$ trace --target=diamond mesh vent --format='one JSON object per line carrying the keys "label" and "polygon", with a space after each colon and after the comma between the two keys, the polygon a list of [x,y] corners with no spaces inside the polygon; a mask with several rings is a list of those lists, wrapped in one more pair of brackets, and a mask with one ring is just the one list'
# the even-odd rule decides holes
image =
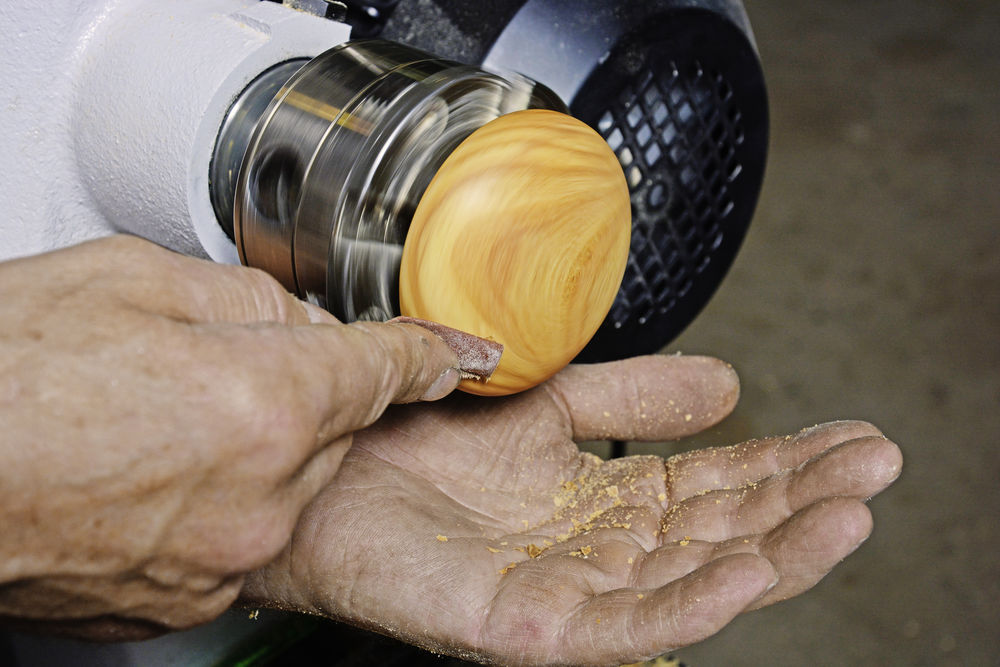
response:
{"label": "diamond mesh vent", "polygon": [[597,128],[617,155],[625,173],[633,204],[633,223],[630,255],[623,284],[609,315],[616,329],[632,318],[643,325],[655,315],[667,313],[691,288],[694,280],[712,262],[712,251],[721,245],[724,233],[723,221],[734,209],[731,186],[743,169],[736,152],[745,139],[740,109],[735,105],[732,88],[719,72],[706,70],[697,61],[683,71],[674,63],[656,75],[646,67],[598,119]]}
{"label": "diamond mesh vent", "polygon": [[578,361],[603,361],[659,351],[694,319],[718,287],[734,259],[751,220],[762,182],[767,145],[767,103],[763,77],[753,46],[737,27],[712,12],[680,10],[647,22],[643,27],[623,38],[590,75],[570,105],[572,113],[598,131],[617,155],[629,186],[632,209],[632,231],[630,254],[622,286],[606,319]]}

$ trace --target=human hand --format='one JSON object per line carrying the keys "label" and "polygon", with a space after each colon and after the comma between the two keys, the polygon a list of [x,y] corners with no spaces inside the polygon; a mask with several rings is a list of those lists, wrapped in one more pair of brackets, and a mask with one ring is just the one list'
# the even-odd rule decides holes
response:
{"label": "human hand", "polygon": [[901,471],[900,451],[871,425],[857,422],[829,423],[788,436],[662,458],[646,456],[603,461],[579,451],[573,440],[608,439],[664,440],[691,434],[717,422],[733,408],[738,392],[735,374],[719,361],[696,357],[644,357],[606,365],[570,367],[533,391],[503,400],[456,396],[432,406],[393,408],[373,426],[358,434],[334,481],[305,509],[290,543],[279,558],[248,578],[241,599],[247,605],[274,606],[328,616],[385,633],[439,652],[499,664],[617,665],[655,656],[712,635],[739,613],[794,596],[810,588],[869,535],[872,519],[863,501],[886,487]]}
{"label": "human hand", "polygon": [[240,591],[244,573],[269,562],[286,544],[301,509],[334,475],[355,431],[376,420],[388,403],[440,398],[459,383],[455,354],[437,337],[414,325],[339,324],[332,316],[287,294],[276,281],[257,271],[183,257],[132,237],[118,237],[0,265],[0,574],[0,619],[47,622],[43,627],[91,637],[128,638],[205,622],[225,610]]}

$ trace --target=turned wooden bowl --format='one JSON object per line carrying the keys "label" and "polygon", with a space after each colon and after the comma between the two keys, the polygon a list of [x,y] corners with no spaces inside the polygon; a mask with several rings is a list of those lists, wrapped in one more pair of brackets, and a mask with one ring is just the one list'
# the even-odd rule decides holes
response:
{"label": "turned wooden bowl", "polygon": [[460,389],[479,395],[504,395],[534,387],[565,367],[589,342],[610,309],[621,282],[628,257],[631,228],[629,191],[618,159],[599,134],[571,116],[548,110],[524,110],[501,116],[472,133],[445,160],[419,202],[406,238],[400,268],[400,307],[403,315],[435,321],[504,344],[500,365],[488,381],[464,380]]}

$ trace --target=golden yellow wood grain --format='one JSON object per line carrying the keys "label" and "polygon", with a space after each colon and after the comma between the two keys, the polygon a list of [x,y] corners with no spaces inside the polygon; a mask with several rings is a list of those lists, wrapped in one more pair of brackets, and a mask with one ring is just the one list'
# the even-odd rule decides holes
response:
{"label": "golden yellow wood grain", "polygon": [[608,312],[622,280],[629,249],[631,221],[628,189],[619,161],[603,139],[583,123],[567,115],[545,110],[527,110],[505,115],[476,130],[446,159],[418,204],[404,246],[400,277],[401,314],[431,320],[503,343],[505,347],[499,367],[488,382],[465,380],[460,387],[473,394],[508,395],[537,385],[567,365],[589,341]]}

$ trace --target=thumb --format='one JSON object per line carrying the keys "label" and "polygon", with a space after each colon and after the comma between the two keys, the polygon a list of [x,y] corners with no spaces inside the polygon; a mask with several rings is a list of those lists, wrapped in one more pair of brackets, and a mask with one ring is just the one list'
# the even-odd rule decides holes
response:
{"label": "thumb", "polygon": [[473,374],[488,376],[499,360],[498,344],[440,325],[425,325],[408,322],[356,322],[351,324],[318,324],[285,328],[281,337],[292,336],[291,345],[284,344],[283,365],[297,370],[300,396],[308,396],[324,412],[327,428],[334,433],[345,433],[366,427],[377,419],[389,404],[439,399],[452,392],[463,378],[470,374],[463,364],[469,349],[478,350],[492,359],[492,368],[473,368]]}

